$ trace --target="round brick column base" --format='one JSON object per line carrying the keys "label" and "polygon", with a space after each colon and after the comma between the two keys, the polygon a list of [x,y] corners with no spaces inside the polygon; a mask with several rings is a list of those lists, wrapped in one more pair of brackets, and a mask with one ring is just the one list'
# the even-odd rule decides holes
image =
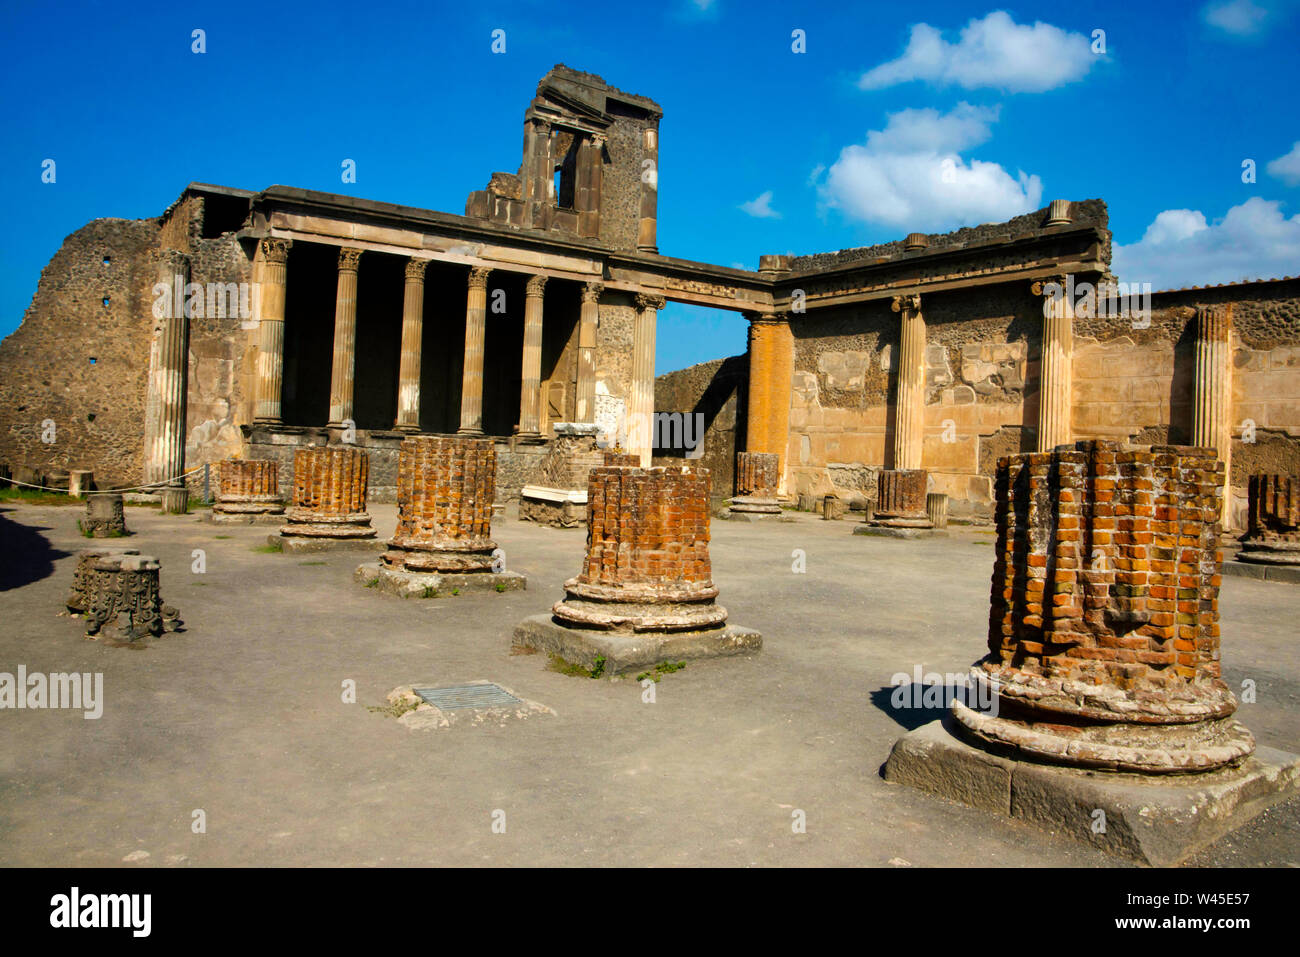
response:
{"label": "round brick column base", "polygon": [[287,524],[280,529],[282,535],[321,538],[354,539],[365,539],[374,538],[376,533],[370,524],[371,519],[368,513],[359,513],[339,515],[325,514],[309,509],[289,508],[286,512]]}
{"label": "round brick column base", "polygon": [[1281,539],[1272,540],[1247,538],[1242,543],[1242,549],[1236,557],[1239,561],[1263,564],[1288,565],[1300,565],[1300,541]]}
{"label": "round brick column base", "polygon": [[405,541],[394,538],[381,558],[381,562],[385,567],[417,573],[492,573],[494,560],[493,553],[498,546],[494,541],[483,539],[463,541],[451,540],[435,545]]}
{"label": "round brick column base", "polygon": [[1199,773],[1239,763],[1255,751],[1255,738],[1241,723],[1230,717],[1178,725],[1153,726],[1121,723],[1088,723],[1069,725],[1058,722],[1038,723],[1030,719],[976,712],[957,700],[950,709],[961,731],[976,743],[1016,752],[1016,756],[1047,763],[1110,771],[1150,774]]}
{"label": "round brick column base", "polygon": [[714,603],[719,590],[710,582],[638,583],[616,586],[607,586],[581,582],[575,578],[565,583],[566,597],[553,606],[552,613],[556,620],[571,627],[588,628],[621,632],[664,632],[701,631],[722,627],[727,619],[727,609]]}

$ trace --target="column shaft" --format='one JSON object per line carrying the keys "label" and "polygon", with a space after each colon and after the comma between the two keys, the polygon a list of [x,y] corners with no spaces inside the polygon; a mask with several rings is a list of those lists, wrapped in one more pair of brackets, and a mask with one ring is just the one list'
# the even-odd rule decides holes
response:
{"label": "column shaft", "polygon": [[419,431],[424,286],[425,273],[429,260],[411,259],[406,263],[401,347],[396,428],[405,431]]}
{"label": "column shaft", "polygon": [[925,390],[925,364],[926,330],[920,307],[920,296],[897,296],[893,303],[893,309],[901,315],[900,340],[893,456],[895,470],[914,470],[922,468]]}
{"label": "column shaft", "polygon": [[1225,465],[1223,506],[1220,519],[1224,528],[1229,528],[1231,521],[1231,398],[1232,378],[1230,358],[1231,304],[1217,307],[1203,306],[1198,308],[1192,445],[1214,449]]}
{"label": "column shaft", "polygon": [[342,429],[353,416],[357,292],[358,286],[358,268],[361,249],[340,248],[339,254],[330,397],[329,426]]}
{"label": "column shaft", "polygon": [[485,341],[486,291],[487,280],[490,270],[478,267],[472,267],[468,279],[463,370],[462,403],[459,433],[476,435],[483,434],[482,396]]}
{"label": "column shaft", "polygon": [[518,435],[525,437],[540,437],[540,389],[543,318],[543,293],[547,276],[532,276],[526,284],[525,315],[522,362],[522,378]]}
{"label": "column shaft", "polygon": [[793,338],[786,315],[780,314],[773,316],[750,315],[748,396],[747,409],[746,451],[776,454],[778,459],[779,490],[784,492],[793,368]]}
{"label": "column shaft", "polygon": [[595,415],[595,357],[599,310],[599,299],[604,287],[599,283],[586,283],[583,288],[579,327],[575,420],[579,422],[593,422]]}
{"label": "column shaft", "polygon": [[155,297],[154,335],[151,344],[149,387],[146,410],[145,482],[149,484],[164,482],[177,485],[184,470],[186,387],[189,319],[185,289],[190,279],[190,263],[186,256],[175,250],[165,250],[158,267],[158,282],[169,290],[167,297]]}
{"label": "column shaft", "polygon": [[1049,283],[1038,283],[1034,285],[1035,294],[1043,297],[1043,319],[1040,370],[1037,451],[1044,452],[1072,442],[1071,410],[1073,283],[1063,278]]}
{"label": "column shaft", "polygon": [[628,413],[628,452],[639,456],[642,468],[651,466],[653,451],[654,388],[657,311],[665,306],[665,298],[638,293],[636,297],[637,312],[634,318],[631,392]]}
{"label": "column shaft", "polygon": [[259,346],[255,422],[266,424],[277,424],[281,422],[281,397],[283,378],[284,319],[287,288],[287,255],[293,241],[285,239],[268,238],[260,241],[258,252],[261,262],[261,272],[258,290]]}

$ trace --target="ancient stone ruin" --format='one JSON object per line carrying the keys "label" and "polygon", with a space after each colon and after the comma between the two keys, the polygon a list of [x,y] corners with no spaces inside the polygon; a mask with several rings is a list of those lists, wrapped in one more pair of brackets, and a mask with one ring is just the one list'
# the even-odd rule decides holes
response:
{"label": "ancient stone ruin", "polygon": [[369,456],[364,450],[346,447],[309,446],[295,450],[292,505],[286,512],[287,521],[278,534],[267,539],[289,551],[308,551],[351,547],[375,549],[378,545],[366,506],[369,472]]}
{"label": "ancient stone ruin", "polygon": [[924,469],[882,470],[878,476],[878,489],[876,507],[871,517],[854,529],[855,534],[869,534],[908,538],[926,534],[934,534],[935,529],[927,507],[928,475]]}
{"label": "ancient stone ruin", "polygon": [[504,555],[490,535],[495,486],[496,460],[495,443],[490,439],[417,435],[402,440],[398,473],[398,519],[395,533],[379,563],[362,564],[355,573],[358,581],[404,597],[432,597],[442,591],[467,587],[486,587],[501,590],[526,587],[525,576],[505,570]]}
{"label": "ancient stone ruin", "polygon": [[66,602],[69,610],[84,617],[87,623],[86,637],[99,639],[109,643],[128,642],[177,630],[182,624],[177,609],[164,603],[159,592],[160,564],[155,557],[141,554],[135,549],[89,549],[79,554],[72,591]]}
{"label": "ancient stone ruin", "polygon": [[[1254,801],[1274,790],[1295,787],[1298,766],[1263,768],[1252,734],[1232,716],[1238,703],[1221,675],[1218,597],[1223,466],[1212,449],[1174,446],[1136,447],[1090,440],[1048,452],[1007,456],[998,461],[996,555],[992,587],[988,655],[975,666],[972,702],[953,701],[948,726],[926,725],[897,742],[885,777],[1086,835],[1089,822],[1070,817],[1085,800],[1113,819],[1111,828],[1141,831],[1132,846],[1111,848],[1153,860],[1174,860],[1242,821],[1247,814],[1242,788]],[[1093,775],[1086,799],[1078,795],[1079,779],[1049,765],[1127,773],[1114,786]],[[1198,789],[1132,791],[1133,780],[1166,781],[1176,775],[1197,775]],[[1200,818],[1205,827],[1188,825],[1189,801]]]}
{"label": "ancient stone ruin", "polygon": [[213,522],[232,524],[279,523],[284,512],[284,504],[279,492],[277,463],[269,460],[234,459],[221,462],[219,466],[219,489],[212,510]]}
{"label": "ancient stone ruin", "polygon": [[566,661],[611,674],[670,660],[736,654],[761,648],[761,634],[727,624],[727,610],[715,602],[718,590],[711,577],[709,511],[711,480],[709,470],[689,467],[649,468],[611,466],[592,469],[589,476],[587,553],[580,573],[565,583],[565,597],[553,606],[551,615],[532,616],[516,627],[513,644],[557,654]]}
{"label": "ancient stone ruin", "polygon": [[597,445],[597,428],[596,424],[560,423],[554,427],[556,439],[541,466],[534,482],[521,488],[519,519],[553,527],[574,527],[585,523],[587,508],[587,476],[591,468],[603,465],[606,455]]}
{"label": "ancient stone ruin", "polygon": [[1274,474],[1258,474],[1250,476],[1248,491],[1248,528],[1238,559],[1245,562],[1282,565],[1300,565],[1300,480],[1290,476]]}
{"label": "ancient stone ruin", "polygon": [[735,495],[729,502],[729,517],[756,521],[768,516],[781,515],[781,509],[778,498],[779,472],[779,456],[773,453],[739,452],[736,457]]}
{"label": "ancient stone ruin", "polygon": [[79,522],[82,533],[88,537],[99,538],[121,537],[129,534],[125,524],[123,496],[119,493],[100,492],[88,494],[86,517]]}

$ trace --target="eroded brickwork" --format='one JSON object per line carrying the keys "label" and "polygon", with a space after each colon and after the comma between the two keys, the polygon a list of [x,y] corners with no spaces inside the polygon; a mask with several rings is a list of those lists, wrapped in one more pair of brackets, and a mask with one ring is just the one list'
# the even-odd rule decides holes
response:
{"label": "eroded brickwork", "polygon": [[492,440],[457,437],[413,436],[402,441],[398,470],[398,524],[383,560],[385,565],[417,572],[490,572],[493,564],[492,553],[497,544],[491,540],[492,505],[495,493],[496,450]]}
{"label": "eroded brickwork", "polygon": [[[999,460],[997,484],[998,547],[992,586],[988,657],[980,664],[984,675],[994,680],[1003,706],[1003,718],[953,709],[977,735],[1048,759],[1110,769],[1156,772],[1202,770],[1240,759],[1254,750],[1250,733],[1229,718],[1237,702],[1220,676],[1219,585],[1219,513],[1223,467],[1211,450],[1177,446],[1132,447],[1110,442],[1092,441]],[[1174,726],[1166,735],[1150,726]]]}
{"label": "eroded brickwork", "polygon": [[231,459],[218,464],[219,477],[217,494],[213,507],[213,517],[267,514],[280,514],[285,509],[279,492],[277,464],[271,460]]}
{"label": "eroded brickwork", "polygon": [[288,523],[281,528],[281,536],[317,540],[340,539],[372,539],[375,534],[366,511],[369,469],[369,455],[358,448],[309,446],[295,451],[292,507],[287,510]]}
{"label": "eroded brickwork", "polygon": [[928,527],[930,523],[927,511],[927,497],[928,477],[925,470],[884,470],[879,473],[878,480],[877,502],[872,521],[877,524],[888,525],[892,524],[911,527]]}
{"label": "eroded brickwork", "polygon": [[711,476],[707,470],[687,467],[649,468],[603,467],[591,470],[588,488],[588,546],[581,574],[565,583],[567,597],[552,608],[555,618],[566,625],[628,631],[674,631],[716,628],[726,622],[726,610],[713,603],[718,591],[711,580],[709,505]]}
{"label": "eroded brickwork", "polygon": [[736,495],[743,496],[776,497],[779,480],[779,456],[773,453],[741,452],[736,456]]}

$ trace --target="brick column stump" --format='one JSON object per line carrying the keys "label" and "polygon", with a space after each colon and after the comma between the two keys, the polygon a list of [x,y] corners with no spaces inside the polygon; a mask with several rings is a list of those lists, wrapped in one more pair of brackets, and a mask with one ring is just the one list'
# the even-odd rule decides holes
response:
{"label": "brick column stump", "polygon": [[278,535],[268,536],[268,544],[278,544],[283,550],[293,552],[351,549],[375,550],[384,546],[376,537],[367,508],[369,455],[362,449],[311,445],[295,450],[292,506],[286,510],[287,523],[281,527]]}
{"label": "brick column stump", "polygon": [[735,496],[729,500],[727,518],[753,522],[780,515],[782,511],[778,499],[779,473],[779,455],[774,453],[740,452],[736,455]]}
{"label": "brick column stump", "polygon": [[649,468],[610,466],[591,469],[588,487],[588,541],[582,572],[565,583],[565,597],[553,606],[551,615],[532,616],[516,626],[513,645],[547,652],[606,675],[636,670],[661,662],[753,652],[761,648],[762,636],[754,631],[727,624],[727,610],[715,603],[718,591],[712,580],[708,547],[711,476],[707,469],[689,467]]}
{"label": "brick column stump", "polygon": [[217,496],[212,507],[211,521],[221,524],[278,524],[283,521],[284,503],[279,493],[277,462],[269,460],[233,459],[220,462],[218,466],[219,479]]}
{"label": "brick column stump", "polygon": [[997,530],[987,656],[975,664],[966,693],[953,701],[948,717],[912,731],[894,744],[885,777],[1063,832],[1121,855],[1160,865],[1176,863],[1274,803],[1300,791],[1300,757],[1258,747],[1251,733],[1233,717],[1238,702],[1221,676],[1218,598],[1221,555],[1219,547],[1223,468],[1213,449],[1171,446],[1136,447],[1093,440],[998,461]]}
{"label": "brick column stump", "polygon": [[496,452],[493,440],[467,437],[418,435],[405,438],[400,447],[397,496],[398,516],[396,531],[380,561],[358,566],[354,580],[404,598],[449,596],[453,589],[484,588],[500,591],[526,588],[526,577],[505,569],[505,554],[491,538],[492,505],[495,497]]}
{"label": "brick column stump", "polygon": [[876,507],[870,517],[854,528],[854,534],[901,538],[915,538],[946,534],[946,530],[935,528],[927,508],[928,473],[922,469],[883,470],[878,474]]}

